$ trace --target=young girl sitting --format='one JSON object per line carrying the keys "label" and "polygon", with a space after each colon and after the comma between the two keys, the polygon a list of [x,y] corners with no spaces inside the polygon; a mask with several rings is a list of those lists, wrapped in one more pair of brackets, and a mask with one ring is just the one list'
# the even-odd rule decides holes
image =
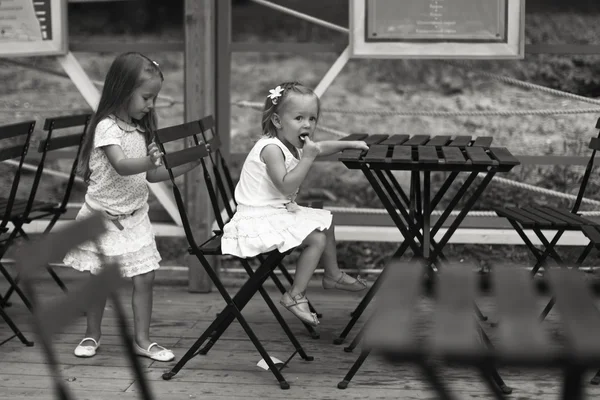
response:
{"label": "young girl sitting", "polygon": [[[104,261],[120,263],[122,275],[133,280],[132,304],[134,319],[135,340],[134,347],[137,354],[159,361],[171,361],[174,357],[173,352],[151,341],[149,337],[149,331],[152,309],[154,271],[159,268],[160,258],[148,214],[148,192],[147,181],[156,182],[169,179],[167,170],[160,165],[161,153],[152,141],[156,126],[155,102],[163,83],[163,75],[157,63],[138,53],[126,53],[117,57],[109,68],[98,108],[92,119],[83,143],[79,167],[88,185],[84,203],[76,218],[81,219],[90,216],[94,211],[102,213],[106,218],[107,231],[97,241],[83,244],[69,252],[63,262],[77,270],[98,274]],[[84,338],[75,349],[74,354],[78,357],[93,357],[100,345],[101,325],[106,299],[87,309],[87,330]],[[180,175],[199,165],[199,161],[184,165],[175,170],[175,174]]]}
{"label": "young girl sitting", "polygon": [[319,322],[315,314],[310,312],[305,294],[309,281],[321,259],[326,273],[321,284],[327,289],[333,288],[351,291],[359,291],[366,288],[366,282],[351,277],[340,270],[337,261],[332,215],[329,211],[299,206],[294,202],[300,186],[306,177],[316,157],[333,154],[347,148],[369,149],[363,141],[323,141],[315,143],[312,139],[320,113],[320,100],[312,90],[296,82],[286,82],[271,90],[263,108],[262,129],[263,137],[256,143],[249,153],[242,168],[240,179],[235,190],[235,198],[238,204],[236,213],[224,229],[222,240],[222,252],[242,258],[252,257],[275,249],[284,252],[300,245],[305,246],[298,260],[294,282],[290,290],[282,296],[280,303],[304,322],[316,326]]}

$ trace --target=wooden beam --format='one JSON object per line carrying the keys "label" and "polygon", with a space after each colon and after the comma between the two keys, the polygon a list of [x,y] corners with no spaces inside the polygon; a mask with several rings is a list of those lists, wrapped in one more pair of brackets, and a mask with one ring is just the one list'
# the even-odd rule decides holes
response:
{"label": "wooden beam", "polygon": [[[215,0],[185,0],[184,7],[185,53],[184,75],[185,83],[184,89],[185,121],[189,122],[199,119],[208,114],[214,114],[215,96],[214,78],[215,42]],[[200,243],[209,238],[212,233],[210,229],[213,218],[208,194],[204,184],[202,175],[197,169],[185,175],[185,199],[187,212],[196,240]],[[189,278],[188,288],[189,292],[210,292],[213,284],[195,256],[188,256]],[[207,259],[214,268],[218,269],[217,260],[214,256]]]}
{"label": "wooden beam", "polygon": [[216,1],[216,106],[216,127],[221,143],[221,151],[226,160],[229,160],[230,153],[231,131],[230,127],[231,123],[230,119],[231,115],[231,92],[230,88],[231,80],[231,16],[232,0]]}

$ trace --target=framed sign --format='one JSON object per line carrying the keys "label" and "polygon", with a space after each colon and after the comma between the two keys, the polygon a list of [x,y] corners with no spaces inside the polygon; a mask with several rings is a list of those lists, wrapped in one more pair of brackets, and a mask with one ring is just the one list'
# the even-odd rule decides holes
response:
{"label": "framed sign", "polygon": [[21,57],[25,56],[58,55],[67,53],[67,0],[0,0],[0,56],[4,57],[15,56]]}
{"label": "framed sign", "polygon": [[525,0],[350,0],[350,48],[352,57],[379,58],[419,58],[440,59],[451,58],[474,59],[516,59],[524,57],[524,30]]}

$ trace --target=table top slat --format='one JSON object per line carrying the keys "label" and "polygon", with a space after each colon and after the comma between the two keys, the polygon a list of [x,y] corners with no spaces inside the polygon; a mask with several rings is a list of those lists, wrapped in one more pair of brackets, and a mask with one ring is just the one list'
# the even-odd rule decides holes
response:
{"label": "table top slat", "polygon": [[476,137],[474,141],[471,146],[474,147],[483,147],[488,148],[490,147],[492,142],[493,142],[493,137],[481,136],[480,137]]}
{"label": "table top slat", "polygon": [[451,136],[441,135],[439,136],[435,136],[430,139],[425,145],[426,146],[444,146],[450,142],[451,140]]}
{"label": "table top slat", "polygon": [[468,157],[474,165],[493,165],[498,163],[490,157],[482,147],[466,147],[465,149]]}
{"label": "table top slat", "polygon": [[442,354],[448,357],[459,356],[477,355],[482,349],[478,338],[477,325],[474,314],[474,305],[476,290],[476,283],[473,264],[461,263],[442,265],[438,274],[438,281],[436,299],[436,306],[434,314],[434,331],[431,338],[431,345],[433,354]]}
{"label": "table top slat", "polygon": [[342,151],[338,157],[339,162],[340,161],[353,161],[355,162],[360,161],[363,150],[357,149],[346,149]]}
{"label": "table top slat", "polygon": [[529,272],[523,269],[498,265],[492,269],[492,277],[494,285],[494,295],[497,301],[498,321],[498,336],[499,342],[496,348],[500,357],[511,359],[519,359],[525,357],[543,357],[549,349],[550,340],[540,322],[538,305],[535,293],[535,288]]}
{"label": "table top slat", "polygon": [[502,165],[513,166],[520,165],[519,161],[507,148],[503,147],[490,147],[489,150],[491,155]]}
{"label": "table top slat", "polygon": [[350,141],[363,140],[369,136],[369,134],[365,133],[353,133],[340,139],[338,140],[343,141]]}
{"label": "table top slat", "polygon": [[590,241],[596,245],[600,244],[600,233],[597,228],[589,225],[583,225],[582,224],[581,229],[584,234]]}
{"label": "table top slat", "polygon": [[435,164],[439,163],[439,160],[435,146],[418,146],[418,162],[420,163]]}
{"label": "table top slat", "polygon": [[370,146],[375,144],[379,144],[381,142],[385,140],[390,136],[386,134],[372,134],[362,140],[368,145]]}
{"label": "table top slat", "polygon": [[459,147],[465,147],[469,145],[473,137],[469,136],[456,136],[454,139],[448,146]]}
{"label": "table top slat", "polygon": [[388,145],[392,146],[399,145],[403,144],[409,139],[410,135],[404,134],[393,134],[395,135],[390,136],[385,140],[379,143],[379,144],[384,145]]}
{"label": "table top slat", "polygon": [[397,356],[418,351],[416,344],[416,338],[412,333],[412,326],[414,322],[415,304],[419,296],[424,269],[423,265],[417,262],[404,262],[399,259],[393,259],[386,267],[386,275],[376,300],[375,311],[371,320],[365,331],[364,346],[373,350],[393,354]]}
{"label": "table top slat", "polygon": [[460,148],[456,147],[451,147],[445,146],[441,148],[446,164],[454,164],[458,165],[465,164],[466,160]]}
{"label": "table top slat", "polygon": [[395,146],[393,150],[392,156],[391,158],[392,162],[403,162],[408,163],[412,162],[412,148],[409,146],[399,145],[401,146]]}
{"label": "table top slat", "polygon": [[600,313],[594,304],[594,297],[582,271],[574,269],[560,268],[552,268],[547,272],[549,279],[549,284],[556,297],[556,306],[565,325],[565,333],[567,340],[566,346],[569,354],[575,357],[600,357]]}
{"label": "table top slat", "polygon": [[403,145],[408,146],[418,146],[423,145],[429,141],[430,137],[430,135],[414,135],[407,141],[403,143]]}
{"label": "table top slat", "polygon": [[369,162],[385,162],[387,155],[389,147],[386,145],[382,145],[371,145],[367,153],[364,157],[364,161]]}

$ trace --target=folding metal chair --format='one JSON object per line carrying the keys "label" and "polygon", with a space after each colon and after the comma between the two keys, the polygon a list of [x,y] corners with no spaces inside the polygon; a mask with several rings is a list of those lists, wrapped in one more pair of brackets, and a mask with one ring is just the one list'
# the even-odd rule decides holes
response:
{"label": "folding metal chair", "polygon": [[[66,386],[59,367],[59,361],[52,344],[52,337],[71,323],[96,299],[110,297],[118,319],[120,333],[126,348],[126,354],[133,370],[143,400],[149,400],[153,398],[147,381],[133,347],[133,338],[128,330],[126,316],[118,297],[117,290],[122,282],[118,264],[108,264],[103,266],[102,272],[57,301],[45,302],[33,312],[33,327],[50,369],[57,399],[70,400],[74,398]],[[97,214],[89,218],[73,223],[59,233],[54,233],[44,236],[41,240],[29,243],[17,253],[17,264],[22,278],[22,284],[29,297],[35,300],[37,295],[33,281],[35,274],[55,258],[63,257],[69,249],[81,243],[95,239],[105,231],[105,226],[101,215]]]}
{"label": "folding metal chair", "polygon": [[[31,310],[31,305],[24,293],[17,287],[16,283],[1,261],[10,245],[18,233],[17,229],[8,227],[8,223],[10,222],[13,215],[13,209],[19,185],[22,168],[29,146],[36,121],[28,121],[0,127],[0,161],[4,161],[18,158],[18,164],[13,176],[10,190],[8,197],[0,196],[0,210],[2,210],[2,218],[0,221],[0,273],[4,276],[8,283],[10,288],[16,288],[17,293],[27,307]],[[6,303],[4,298],[0,295],[0,316],[10,327],[14,335],[2,341],[0,345],[17,336],[22,342],[28,346],[33,346],[32,342],[28,341],[5,311]]]}
{"label": "folding metal chair", "polygon": [[[46,119],[43,130],[47,131],[46,138],[39,143],[38,150],[40,158],[28,199],[16,202],[9,220],[14,224],[17,236],[29,240],[29,236],[25,231],[23,227],[35,220],[50,218],[42,234],[49,233],[61,216],[66,212],[76,175],[78,161],[81,149],[81,145],[92,114],[85,114]],[[69,176],[59,203],[48,201],[37,200],[37,193],[49,153],[73,148],[76,152],[70,167]],[[67,290],[65,285],[49,264],[45,267],[49,274],[63,291]],[[56,130],[76,128],[77,132],[57,137],[53,135]],[[11,286],[4,296],[4,302],[8,301],[16,286]],[[19,281],[18,276],[14,281]]]}
{"label": "folding metal chair", "polygon": [[[234,195],[235,187],[227,163],[220,150],[221,144],[219,137],[216,133],[213,116],[207,116],[199,121],[201,131],[204,142],[208,144],[209,156],[206,160],[207,164],[210,160],[211,167],[204,169],[204,176],[209,192],[213,209],[219,230],[218,233],[222,232],[225,223],[230,220],[233,216],[237,207]],[[277,267],[291,286],[293,283],[293,278],[282,263],[279,263]],[[282,294],[286,292],[286,288],[278,277],[273,273],[271,279]],[[305,323],[303,324],[313,339],[318,339],[321,335],[311,326]],[[249,259],[239,259],[246,271],[250,270]],[[309,307],[312,312],[316,313],[318,318],[323,317],[313,307],[309,301]],[[264,262],[264,256],[260,255],[255,258],[260,262]],[[211,173],[214,178],[216,186],[212,184]],[[226,215],[223,214],[223,207]]]}
{"label": "folding metal chair", "polygon": [[[200,159],[204,171],[208,170],[207,164],[209,156],[205,143],[198,138],[202,132],[199,121],[187,123],[158,130],[155,139],[163,154],[163,162],[169,173],[174,195],[182,221],[184,230],[189,246],[188,252],[197,257],[202,266],[225,301],[227,305],[174,367],[163,375],[163,379],[169,380],[191,359],[199,354],[205,354],[216,341],[226,330],[234,320],[238,321],[251,341],[266,363],[282,389],[288,389],[289,385],[285,380],[279,368],[275,366],[269,355],[242,314],[242,310],[256,292],[259,292],[290,340],[295,350],[284,364],[284,366],[298,353],[304,360],[312,361],[313,357],[307,355],[267,293],[262,286],[266,279],[273,275],[273,271],[286,255],[276,250],[270,252],[264,256],[264,260],[256,270],[248,269],[248,278],[232,299],[216,273],[206,258],[207,255],[222,255],[220,243],[221,237],[220,231],[201,244],[197,244],[192,228],[188,219],[185,204],[180,190],[173,174],[173,169],[184,164]],[[167,151],[165,147],[167,143],[182,139],[193,140],[191,147],[176,151]],[[216,196],[212,182],[207,182],[207,187],[212,196]],[[206,340],[210,340],[203,353],[199,352],[200,347]]]}
{"label": "folding metal chair", "polygon": [[[585,248],[575,263],[575,267],[580,266],[594,247],[600,248],[600,224],[582,217],[578,213],[594,164],[595,154],[600,148],[600,131],[598,136],[591,139],[589,146],[592,151],[591,156],[587,164],[575,202],[570,210],[547,206],[536,205],[513,207],[498,207],[494,209],[498,216],[505,217],[516,231],[536,259],[536,263],[532,270],[532,275],[536,274],[540,267],[546,264],[548,257],[553,259],[560,265],[564,267],[565,263],[555,249],[556,244],[565,231],[581,231],[591,240]],[[543,244],[544,250],[538,250],[525,233],[523,229],[531,229]],[[540,318],[544,319],[551,310],[555,302],[554,296],[543,311]],[[557,230],[556,234],[550,241],[544,236],[542,229]],[[596,124],[596,129],[600,129],[600,117]]]}

